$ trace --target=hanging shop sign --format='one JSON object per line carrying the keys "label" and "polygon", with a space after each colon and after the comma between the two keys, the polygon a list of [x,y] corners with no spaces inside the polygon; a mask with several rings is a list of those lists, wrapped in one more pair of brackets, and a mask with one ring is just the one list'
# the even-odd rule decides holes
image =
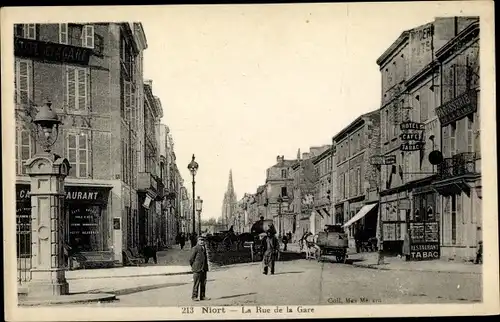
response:
{"label": "hanging shop sign", "polygon": [[400,128],[402,131],[417,130],[424,130],[425,128],[425,127],[424,123],[420,123],[409,121],[405,122],[400,123]]}
{"label": "hanging shop sign", "polygon": [[410,151],[415,151],[422,150],[425,144],[423,143],[425,142],[416,142],[414,143],[405,143],[400,145],[400,150],[405,152]]}
{"label": "hanging shop sign", "polygon": [[410,260],[415,261],[440,259],[439,230],[439,225],[437,221],[433,221],[431,222],[413,222],[409,224],[410,247]]}
{"label": "hanging shop sign", "polygon": [[462,118],[469,114],[474,113],[477,109],[477,94],[476,90],[471,90],[464,93],[444,104],[437,108],[436,109],[436,113],[441,122],[441,126],[443,126]]}
{"label": "hanging shop sign", "polygon": [[391,165],[396,163],[396,156],[394,155],[389,155],[385,156],[381,155],[375,155],[370,158],[370,164],[373,165]]}

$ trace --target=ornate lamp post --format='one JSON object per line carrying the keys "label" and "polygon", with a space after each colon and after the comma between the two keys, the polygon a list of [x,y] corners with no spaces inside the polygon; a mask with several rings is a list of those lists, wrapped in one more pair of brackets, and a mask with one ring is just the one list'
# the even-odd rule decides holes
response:
{"label": "ornate lamp post", "polygon": [[64,230],[65,224],[63,216],[64,202],[64,180],[70,168],[68,160],[50,152],[52,146],[57,140],[60,122],[57,115],[51,107],[51,103],[47,101],[39,110],[33,121],[36,126],[37,138],[44,151],[27,160],[25,165],[31,181],[31,192],[32,216],[31,220],[32,242],[32,266],[31,271],[32,279],[29,285],[28,294],[43,297],[49,296],[66,295],[70,292],[65,276],[64,251]]}
{"label": "ornate lamp post", "polygon": [[196,211],[198,214],[198,234],[200,237],[201,233],[201,216],[203,200],[198,196],[195,202],[196,206]]}
{"label": "ornate lamp post", "polygon": [[195,160],[195,156],[193,153],[191,162],[188,164],[188,168],[191,173],[192,177],[192,197],[193,195],[192,202],[192,230],[193,234],[194,234],[196,230],[195,219],[195,212],[196,208],[195,203],[195,177],[197,173],[197,171],[199,167],[198,163]]}

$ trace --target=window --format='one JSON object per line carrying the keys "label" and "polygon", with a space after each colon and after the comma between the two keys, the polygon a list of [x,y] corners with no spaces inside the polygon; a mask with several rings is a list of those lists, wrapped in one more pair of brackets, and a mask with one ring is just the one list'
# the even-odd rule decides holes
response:
{"label": "window", "polygon": [[457,204],[456,195],[452,195],[451,198],[451,240],[452,244],[456,244],[457,238],[457,230],[456,232],[457,224],[456,220],[457,214]]}
{"label": "window", "polygon": [[69,66],[68,65],[66,70],[67,76],[67,82],[66,101],[69,113],[84,113],[88,112],[89,104],[90,72],[88,68],[84,68]]}
{"label": "window", "polygon": [[385,140],[388,141],[389,141],[390,137],[389,136],[389,129],[390,125],[389,118],[389,112],[388,107],[385,112],[384,128],[384,132]]}
{"label": "window", "polygon": [[474,116],[473,114],[466,116],[466,123],[467,143],[467,152],[474,152],[474,141],[473,132]]}
{"label": "window", "polygon": [[282,197],[286,197],[287,195],[287,187],[281,187],[281,195]]}
{"label": "window", "polygon": [[429,96],[427,92],[422,92],[422,96],[421,94],[419,98],[420,108],[420,121],[423,122],[427,121],[429,112],[428,107],[429,100]]}
{"label": "window", "polygon": [[286,169],[282,169],[281,172],[281,178],[287,178],[287,170]]}
{"label": "window", "polygon": [[89,155],[88,138],[88,134],[84,132],[80,133],[67,133],[67,157],[69,162],[71,166],[69,173],[70,176],[74,176],[80,178],[84,178],[89,177]]}
{"label": "window", "polygon": [[68,24],[66,23],[61,23],[63,24],[59,24],[59,42],[62,44],[68,44]]}
{"label": "window", "polygon": [[361,169],[359,166],[356,170],[357,183],[357,187],[358,195],[363,194],[362,187],[361,173]]}
{"label": "window", "polygon": [[37,28],[36,24],[17,24],[19,25],[15,25],[15,36],[23,38],[36,40],[37,38]]}
{"label": "window", "polygon": [[450,125],[449,144],[450,153],[449,155],[450,157],[456,154],[456,122],[454,122],[450,124]]}
{"label": "window", "polygon": [[357,139],[356,143],[357,145],[356,150],[359,151],[361,150],[361,137],[359,131],[357,134]]}
{"label": "window", "polygon": [[16,133],[16,141],[15,139],[16,147],[16,173],[20,175],[26,175],[26,169],[24,165],[25,161],[26,161],[31,157],[33,153],[32,148],[32,139],[30,135],[30,130],[17,130]]}
{"label": "window", "polygon": [[32,86],[33,76],[32,65],[32,61],[28,60],[16,60],[15,65],[15,103],[23,105],[29,105],[31,101],[32,95]]}
{"label": "window", "polygon": [[74,46],[90,48],[94,48],[94,26],[92,25],[71,24],[63,23],[59,25],[59,42],[62,44],[66,44]]}

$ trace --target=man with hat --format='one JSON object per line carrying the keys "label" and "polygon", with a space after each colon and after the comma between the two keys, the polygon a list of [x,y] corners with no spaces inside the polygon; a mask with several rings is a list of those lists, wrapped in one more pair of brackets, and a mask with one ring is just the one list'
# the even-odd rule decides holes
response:
{"label": "man with hat", "polygon": [[192,301],[198,301],[198,294],[199,296],[199,300],[209,300],[205,296],[207,277],[207,273],[209,269],[208,264],[208,257],[205,244],[205,236],[201,234],[198,238],[198,243],[192,249],[192,253],[189,261],[192,268],[193,276],[193,280]]}

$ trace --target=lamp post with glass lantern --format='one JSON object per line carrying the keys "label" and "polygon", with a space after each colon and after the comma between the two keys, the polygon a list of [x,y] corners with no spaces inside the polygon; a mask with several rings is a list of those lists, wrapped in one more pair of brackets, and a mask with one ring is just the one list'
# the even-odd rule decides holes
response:
{"label": "lamp post with glass lantern", "polygon": [[195,160],[195,156],[193,153],[191,162],[188,164],[188,168],[191,173],[192,177],[192,197],[193,195],[192,202],[192,231],[194,235],[196,230],[195,217],[195,212],[196,208],[195,203],[195,177],[197,173],[197,171],[199,167],[198,163]]}
{"label": "lamp post with glass lantern", "polygon": [[44,150],[25,162],[31,183],[31,217],[32,245],[31,272],[32,278],[28,287],[29,296],[39,296],[43,297],[69,294],[69,287],[65,278],[64,249],[64,233],[65,222],[63,214],[64,204],[64,181],[69,172],[70,166],[68,160],[50,152],[52,145],[56,142],[61,122],[52,108],[49,101],[40,107],[33,121],[36,127],[36,138]]}
{"label": "lamp post with glass lantern", "polygon": [[201,234],[201,216],[203,200],[198,196],[195,202],[196,206],[196,211],[198,214],[198,236],[202,235]]}

